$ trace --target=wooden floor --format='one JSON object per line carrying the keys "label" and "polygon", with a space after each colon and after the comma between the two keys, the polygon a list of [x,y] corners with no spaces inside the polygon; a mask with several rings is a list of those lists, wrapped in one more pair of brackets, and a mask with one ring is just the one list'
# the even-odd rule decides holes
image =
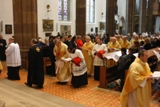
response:
{"label": "wooden floor", "polygon": [[[73,88],[70,82],[65,85],[61,85],[56,83],[58,80],[54,77],[50,77],[52,76],[45,75],[44,89],[38,89],[40,90],[47,93],[63,98],[68,100],[71,101],[81,104],[88,107],[120,107],[119,96],[120,96],[120,92],[116,91],[109,90],[105,89],[98,88],[98,86],[99,82],[94,80],[92,75],[90,78],[89,76],[88,80],[89,84],[87,86],[79,88]],[[24,85],[24,82],[26,82],[27,72],[25,69],[21,69],[20,71],[20,75],[21,79],[18,81],[13,81],[23,85]],[[0,78],[7,78],[7,74],[6,76],[7,71],[5,62],[2,62],[4,69],[0,75]],[[151,101],[150,105],[152,106],[150,107],[160,107],[160,103],[155,101]]]}

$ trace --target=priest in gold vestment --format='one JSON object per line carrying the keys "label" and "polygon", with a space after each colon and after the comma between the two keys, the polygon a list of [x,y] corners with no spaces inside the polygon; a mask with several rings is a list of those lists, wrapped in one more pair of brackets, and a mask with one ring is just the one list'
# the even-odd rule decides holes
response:
{"label": "priest in gold vestment", "polygon": [[3,69],[3,67],[1,61],[0,62],[0,74]]}
{"label": "priest in gold vestment", "polygon": [[127,36],[123,36],[122,39],[121,48],[124,48],[129,49],[130,47],[130,43],[127,39]]}
{"label": "priest in gold vestment", "polygon": [[138,54],[138,56],[135,60],[130,66],[127,77],[125,81],[125,84],[122,91],[120,98],[121,107],[150,107],[151,89],[151,79],[152,71],[151,73],[150,68],[147,62],[148,56],[147,51],[145,50],[140,50]]}
{"label": "priest in gold vestment", "polygon": [[92,50],[94,45],[91,41],[89,36],[86,36],[85,41],[86,41],[82,47],[82,50],[86,64],[87,68],[87,75],[90,76],[92,74],[93,70],[93,61]]}
{"label": "priest in gold vestment", "polygon": [[120,45],[115,37],[112,37],[111,40],[110,44],[109,42],[107,46],[109,50],[109,52],[111,52],[116,51],[121,49],[121,45]]}
{"label": "priest in gold vestment", "polygon": [[69,80],[70,75],[71,77],[71,61],[66,62],[62,61],[62,58],[67,58],[69,57],[68,48],[67,50],[68,46],[58,39],[56,41],[56,44],[54,48],[54,53],[56,57],[56,63],[55,61],[56,65],[56,76],[59,81],[58,83],[63,84],[68,82]]}

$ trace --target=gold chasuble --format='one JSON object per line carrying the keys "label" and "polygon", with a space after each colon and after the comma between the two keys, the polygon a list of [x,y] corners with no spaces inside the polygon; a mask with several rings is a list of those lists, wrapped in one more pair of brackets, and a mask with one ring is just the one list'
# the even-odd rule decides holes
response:
{"label": "gold chasuble", "polygon": [[121,46],[121,48],[124,48],[129,49],[130,47],[130,43],[127,39],[126,41],[122,41]]}
{"label": "gold chasuble", "polygon": [[62,42],[61,41],[61,46],[59,47],[58,48],[55,44],[54,53],[58,54],[56,57],[56,63],[55,61],[56,65],[56,72],[57,76],[56,74],[57,79],[61,82],[67,82],[68,81],[71,74],[71,61],[65,62],[61,60],[62,56],[64,58],[68,58],[69,56],[69,54],[67,48],[68,48],[67,45]]}
{"label": "gold chasuble", "polygon": [[121,45],[116,41],[117,42],[112,42],[107,45],[108,49],[110,49],[109,53],[110,52],[116,51],[121,49]]}
{"label": "gold chasuble", "polygon": [[1,61],[0,62],[0,70],[3,70],[3,67]]}
{"label": "gold chasuble", "polygon": [[124,86],[122,92],[120,96],[120,99],[121,107],[150,107],[151,90],[151,80],[147,80],[147,77],[151,75],[152,73],[148,64],[149,63],[144,63],[142,60],[137,57],[133,63],[131,65],[128,72],[127,78],[126,78]]}
{"label": "gold chasuble", "polygon": [[121,45],[121,44],[123,40],[120,38],[116,40],[118,41],[117,42]]}
{"label": "gold chasuble", "polygon": [[82,48],[82,50],[86,64],[87,68],[87,74],[90,75],[91,75],[91,74],[93,70],[93,60],[92,53],[91,53],[94,45],[91,41],[89,42],[84,44]]}

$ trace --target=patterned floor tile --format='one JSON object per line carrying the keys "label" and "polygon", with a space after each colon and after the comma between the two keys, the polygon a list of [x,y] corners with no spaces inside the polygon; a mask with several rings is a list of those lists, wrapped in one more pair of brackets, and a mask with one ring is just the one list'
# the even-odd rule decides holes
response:
{"label": "patterned floor tile", "polygon": [[[119,99],[120,93],[111,90],[103,89],[98,88],[99,82],[94,80],[93,77],[89,77],[88,79],[88,83],[89,83],[87,86],[79,88],[73,88],[70,82],[65,85],[60,85],[55,82],[59,81],[54,77],[50,77],[52,76],[45,75],[44,89],[38,89],[40,90],[53,95],[61,97],[70,101],[76,102],[85,106],[90,107],[120,107],[120,104]],[[21,80],[17,81],[14,81],[20,84],[24,85],[24,82],[26,82],[27,76],[27,70],[23,69],[21,69],[19,73],[20,73]],[[7,71],[5,62],[3,62],[4,71],[0,74],[0,78],[7,78],[7,74],[6,76]],[[160,103],[152,100],[151,103],[151,107],[160,107]]]}

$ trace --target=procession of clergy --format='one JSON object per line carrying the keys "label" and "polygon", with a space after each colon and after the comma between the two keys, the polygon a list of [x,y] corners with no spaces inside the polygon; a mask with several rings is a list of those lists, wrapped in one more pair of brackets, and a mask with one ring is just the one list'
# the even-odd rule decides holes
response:
{"label": "procession of clergy", "polygon": [[[132,54],[138,52],[142,49],[148,50],[160,46],[160,39],[159,34],[150,35],[147,33],[138,34],[134,32],[132,38],[131,38],[130,34],[124,35],[115,34],[114,36],[106,34],[103,35],[103,37],[99,35],[92,35],[88,34],[82,38],[78,35],[73,36],[71,35],[62,36],[59,34],[56,36],[51,36],[43,43],[41,38],[33,39],[31,41],[31,48],[29,49],[28,56],[29,63],[28,70],[28,75],[26,85],[32,87],[33,84],[38,86],[36,88],[43,88],[44,79],[43,60],[43,56],[49,56],[51,62],[51,66],[49,74],[56,76],[58,80],[57,84],[66,84],[69,80],[72,75],[71,82],[72,86],[77,88],[88,84],[88,80],[87,78],[93,75],[95,80],[100,80],[100,66],[104,66],[104,58],[103,54],[116,51],[121,51],[123,56],[125,54],[127,49],[132,51]],[[19,73],[19,69],[21,65],[20,49],[18,43],[15,44],[13,36],[9,40],[9,44],[5,50],[6,58],[6,62],[8,69],[8,79],[14,80],[15,79],[20,80]],[[3,70],[2,64],[0,62],[0,70]],[[110,64],[110,61],[106,62]],[[2,35],[1,38],[2,40]]]}

